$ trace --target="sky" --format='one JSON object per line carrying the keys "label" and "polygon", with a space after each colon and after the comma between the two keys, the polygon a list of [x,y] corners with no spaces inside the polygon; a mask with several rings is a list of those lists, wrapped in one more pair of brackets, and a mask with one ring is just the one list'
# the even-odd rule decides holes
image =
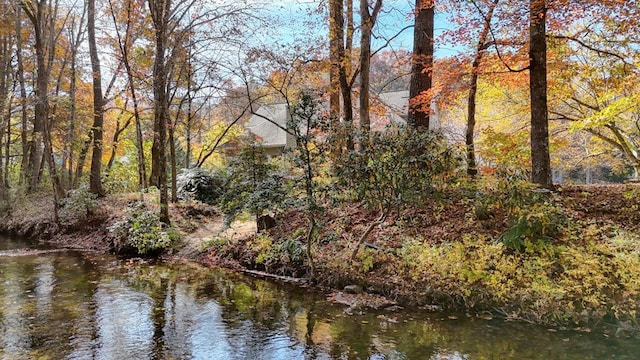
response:
{"label": "sky", "polygon": [[[281,0],[272,2],[267,7],[270,12],[277,14],[277,18],[284,26],[279,29],[281,36],[280,41],[289,42],[304,38],[306,30],[312,31],[319,36],[325,36],[328,31],[325,24],[326,20],[321,15],[311,18],[308,14],[309,10],[315,10],[320,6],[326,9],[326,1],[312,0]],[[394,37],[389,45],[389,49],[404,50],[411,50],[413,45],[413,27],[405,28],[413,25],[413,0],[385,0],[383,4],[383,8],[374,31],[380,37],[371,39],[374,51],[385,45],[386,39]],[[436,12],[435,36],[436,40],[448,26],[445,14]],[[454,55],[462,49],[443,48],[436,43],[436,56],[440,57]],[[315,29],[310,29],[307,20],[316,23]],[[358,6],[357,0],[353,9],[357,16]],[[398,36],[398,31],[403,30]],[[356,22],[360,21],[356,17]]]}

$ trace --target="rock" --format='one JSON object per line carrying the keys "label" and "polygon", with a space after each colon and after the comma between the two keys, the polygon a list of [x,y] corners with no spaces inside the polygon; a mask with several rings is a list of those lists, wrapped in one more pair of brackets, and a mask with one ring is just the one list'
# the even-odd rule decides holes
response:
{"label": "rock", "polygon": [[358,285],[346,285],[343,290],[345,293],[352,294],[358,294],[363,293],[363,289],[362,286]]}
{"label": "rock", "polygon": [[268,215],[261,215],[257,220],[257,227],[258,231],[271,229],[272,228],[276,226],[276,221],[272,216]]}

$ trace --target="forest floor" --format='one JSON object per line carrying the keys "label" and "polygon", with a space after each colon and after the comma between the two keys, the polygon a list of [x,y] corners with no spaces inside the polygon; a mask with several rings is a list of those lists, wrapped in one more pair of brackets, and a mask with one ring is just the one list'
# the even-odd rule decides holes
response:
{"label": "forest floor", "polygon": [[[460,193],[453,192],[417,208],[406,209],[377,223],[379,215],[354,204],[327,209],[318,221],[321,225],[314,238],[313,252],[315,271],[312,282],[322,289],[334,289],[330,296],[335,299],[344,299],[341,289],[349,285],[364,289],[358,296],[371,296],[361,300],[374,307],[380,303],[410,305],[438,308],[469,308],[473,311],[484,311],[490,308],[508,318],[550,324],[583,321],[567,313],[563,314],[553,305],[538,314],[514,310],[518,288],[501,289],[485,282],[494,281],[512,282],[512,277],[495,278],[503,265],[496,256],[527,266],[522,258],[514,258],[513,251],[501,246],[496,254],[483,255],[486,259],[474,253],[477,243],[472,241],[462,249],[462,257],[453,260],[446,249],[472,236],[488,246],[494,246],[509,228],[509,219],[499,211],[486,215],[478,214],[477,205]],[[310,278],[308,262],[304,252],[307,223],[305,213],[291,212],[281,215],[277,226],[264,233],[256,235],[255,223],[244,221],[225,228],[222,215],[215,208],[198,203],[177,203],[170,206],[172,225],[182,233],[181,244],[162,257],[169,260],[181,259],[243,271],[248,270],[272,275],[276,278]],[[51,198],[46,196],[33,196],[25,199],[0,218],[0,232],[26,237],[33,237],[60,248],[89,249],[107,252],[111,247],[108,227],[128,216],[127,207],[140,198],[140,194],[108,195],[98,200],[99,204],[93,212],[57,224],[52,220],[53,208]],[[636,242],[640,233],[640,184],[620,185],[569,185],[560,187],[553,197],[569,219],[565,226],[580,228],[568,231],[574,234],[597,233],[598,241],[614,238],[620,233],[631,234]],[[550,281],[556,281],[559,266],[563,274],[573,274],[570,262],[556,253],[547,270]],[[438,258],[458,263],[446,268],[414,264],[427,259],[435,251]],[[486,261],[493,262],[482,269],[453,274],[456,268],[465,267],[464,261]],[[438,275],[444,272],[452,277],[449,283],[431,284],[431,273]],[[157,210],[157,195],[144,194],[145,206],[151,211]],[[596,314],[597,306],[583,303],[574,312]],[[562,296],[582,296],[592,290],[584,289],[568,292],[563,289]],[[358,241],[372,223],[376,223],[358,250],[354,256]],[[563,239],[562,246],[566,248],[568,242],[582,242],[583,234]],[[615,298],[637,301],[638,294],[627,292]],[[640,243],[628,251],[637,257],[640,252]],[[455,287],[459,277],[470,290]],[[491,291],[516,292],[512,295],[492,295]],[[604,255],[604,262],[613,255]],[[341,300],[353,304],[353,299]]]}

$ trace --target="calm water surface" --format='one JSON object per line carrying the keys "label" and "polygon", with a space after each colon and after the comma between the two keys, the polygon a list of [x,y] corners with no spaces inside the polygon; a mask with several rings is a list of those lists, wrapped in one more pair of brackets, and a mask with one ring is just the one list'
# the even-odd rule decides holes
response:
{"label": "calm water surface", "polygon": [[25,243],[0,236],[0,359],[253,359],[609,359],[640,359],[640,341],[636,339],[608,338],[600,334],[566,331],[550,332],[540,327],[460,316],[457,320],[438,314],[426,314],[412,310],[395,313],[377,312],[353,316],[346,315],[343,306],[328,303],[323,296],[308,293],[296,288],[191,265],[152,265],[84,252],[52,252],[32,254],[21,250]]}

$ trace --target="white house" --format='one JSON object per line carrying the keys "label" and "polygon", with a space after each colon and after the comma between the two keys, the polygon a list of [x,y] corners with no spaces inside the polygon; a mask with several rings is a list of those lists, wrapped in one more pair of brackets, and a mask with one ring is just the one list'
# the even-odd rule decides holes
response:
{"label": "white house", "polygon": [[[280,155],[284,149],[295,146],[295,138],[286,132],[287,121],[290,115],[286,103],[262,104],[254,115],[250,117],[244,127],[257,137],[269,155]],[[382,130],[387,126],[393,124],[397,125],[406,123],[408,108],[409,90],[386,92],[371,96],[371,106],[376,109],[371,112],[371,130],[376,131]],[[432,105],[433,113],[430,119],[430,129],[439,128],[438,113],[434,101]],[[354,114],[357,114],[357,109],[354,109]]]}

